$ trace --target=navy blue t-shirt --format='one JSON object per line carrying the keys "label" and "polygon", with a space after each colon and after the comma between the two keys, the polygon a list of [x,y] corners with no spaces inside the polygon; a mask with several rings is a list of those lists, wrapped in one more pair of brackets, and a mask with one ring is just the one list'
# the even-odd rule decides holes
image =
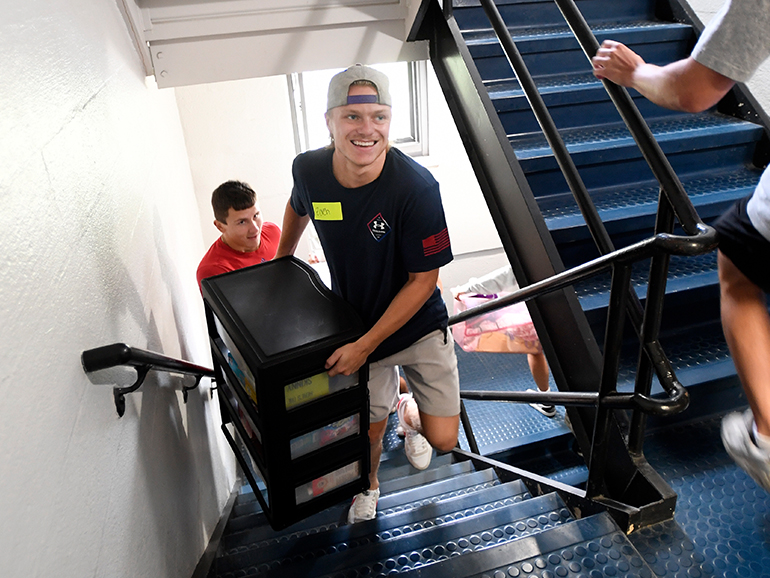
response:
{"label": "navy blue t-shirt", "polygon": [[[359,188],[344,188],[334,177],[332,167],[333,149],[320,149],[303,153],[296,158],[293,165],[294,186],[290,202],[293,209],[300,216],[309,215],[315,226],[330,269],[333,290],[352,304],[369,328],[377,322],[408,279],[408,274],[434,270],[450,262],[452,255],[438,184],[429,172],[400,151],[393,148],[387,154],[382,173],[375,181]],[[418,312],[374,351],[368,360],[376,361],[406,348],[428,333],[447,326],[447,312],[438,287]]]}

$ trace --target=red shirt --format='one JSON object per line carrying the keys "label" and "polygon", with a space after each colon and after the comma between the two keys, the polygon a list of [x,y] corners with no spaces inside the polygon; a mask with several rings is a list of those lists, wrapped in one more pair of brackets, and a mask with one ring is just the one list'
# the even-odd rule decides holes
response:
{"label": "red shirt", "polygon": [[201,280],[205,278],[265,262],[274,258],[278,247],[281,233],[280,229],[275,223],[265,222],[262,227],[260,247],[256,251],[248,252],[242,252],[234,250],[223,242],[221,237],[214,242],[201,261],[197,270],[197,280],[200,288]]}

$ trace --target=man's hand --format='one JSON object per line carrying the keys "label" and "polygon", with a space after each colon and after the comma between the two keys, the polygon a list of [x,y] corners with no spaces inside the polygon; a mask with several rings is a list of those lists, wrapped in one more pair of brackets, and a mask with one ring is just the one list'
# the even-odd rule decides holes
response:
{"label": "man's hand", "polygon": [[340,374],[346,375],[350,375],[359,369],[365,363],[367,358],[371,352],[359,340],[345,345],[337,349],[333,353],[327,360],[325,366],[330,377]]}
{"label": "man's hand", "polygon": [[690,112],[699,112],[707,109],[716,104],[734,86],[734,81],[699,63],[690,56],[663,66],[646,63],[639,55],[621,43],[611,40],[605,40],[592,60],[594,68],[593,73],[597,78],[609,80],[619,85],[634,89],[654,103],[669,109]]}
{"label": "man's hand", "polygon": [[633,86],[635,70],[646,62],[640,56],[623,44],[612,40],[605,40],[600,47],[592,60],[594,74],[597,78],[609,80],[619,85],[627,87]]}

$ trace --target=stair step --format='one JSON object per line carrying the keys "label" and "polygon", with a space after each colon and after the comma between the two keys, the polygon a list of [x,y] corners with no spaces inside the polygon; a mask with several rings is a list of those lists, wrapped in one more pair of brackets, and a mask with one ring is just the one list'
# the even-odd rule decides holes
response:
{"label": "stair step", "polygon": [[[439,466],[401,478],[381,481],[381,496],[379,502],[379,509],[396,508],[410,502],[414,503],[431,498],[438,492],[437,499],[445,499],[465,492],[469,492],[483,484],[492,485],[498,482],[492,470],[484,470],[476,473],[471,462],[466,461]],[[251,541],[257,541],[300,532],[315,532],[334,528],[345,523],[350,501],[346,500],[278,532],[271,529],[262,513],[246,517],[240,521],[232,519],[226,530],[233,536],[235,532],[248,530]]]}
{"label": "stair step", "polygon": [[[681,176],[702,171],[706,166],[716,170],[740,169],[751,164],[756,144],[763,135],[763,127],[718,114],[703,113],[695,115],[685,115],[649,122],[650,129],[674,170]],[[650,169],[624,125],[615,124],[584,129],[568,129],[560,132],[587,189],[619,187],[631,182],[644,182],[653,178]],[[566,183],[542,134],[532,135],[515,135],[509,139],[532,190],[537,197],[569,192]]]}
{"label": "stair step", "polygon": [[[672,256],[667,284],[667,295],[691,290],[696,288],[718,284],[718,276],[716,264],[716,252],[711,252],[706,254],[691,257],[679,256]],[[611,279],[609,274],[598,275],[579,283],[574,286],[577,295],[584,311],[590,311],[606,308],[609,303],[609,296]],[[646,299],[647,284],[649,271],[649,261],[643,261],[635,264],[632,269],[632,283],[640,299]]]}
{"label": "stair step", "polygon": [[[627,232],[643,228],[651,230],[658,207],[659,187],[657,181],[642,184],[632,183],[623,187],[611,187],[590,191],[591,197],[605,226],[610,233]],[[757,185],[762,171],[746,167],[742,169],[689,175],[682,179],[682,185],[702,219],[706,220],[719,215],[735,201],[749,195]],[[563,243],[590,239],[585,222],[571,193],[540,197],[538,204],[555,241]]]}
{"label": "stair step", "polygon": [[[734,365],[725,341],[721,326],[718,320],[682,328],[678,331],[668,331],[661,334],[660,341],[680,383],[687,388],[699,387],[703,384],[731,378],[735,375]],[[618,378],[618,391],[628,392],[633,391],[637,360],[636,355],[625,350],[622,358]],[[663,394],[663,390],[657,379],[653,377],[652,395]]]}
{"label": "stair step", "polygon": [[[564,25],[564,19],[552,0],[496,0],[495,4],[506,22],[517,21],[523,26]],[[604,21],[634,21],[654,18],[654,2],[614,2],[608,3],[604,0],[581,0],[578,6],[587,19],[597,18]],[[454,16],[462,29],[482,29],[490,25],[478,0],[453,0]]]}
{"label": "stair step", "polygon": [[246,569],[246,576],[284,577],[288,575],[308,577],[326,576],[341,572],[349,573],[356,576],[400,572],[454,555],[486,547],[499,542],[512,540],[551,528],[572,520],[572,516],[556,494],[548,494],[513,504],[503,506],[427,528],[396,536],[350,550],[332,553],[317,559],[301,561],[290,566],[275,568],[263,573],[256,568]]}
{"label": "stair step", "polygon": [[[530,73],[535,78],[553,75],[590,72],[592,68],[590,62],[567,27],[563,25],[539,29],[525,28],[511,30],[512,38]],[[614,39],[630,46],[648,62],[660,64],[686,57],[691,49],[693,34],[691,27],[674,23],[636,22],[631,25],[622,26],[612,25],[594,27],[595,36],[600,43],[605,39]],[[491,30],[466,32],[466,36],[475,35],[468,47],[477,69],[483,81],[491,81],[516,78],[502,48]]]}
{"label": "stair step", "polygon": [[[757,141],[762,135],[763,130],[761,126],[724,115],[705,113],[699,114],[677,115],[671,118],[650,122],[650,128],[654,137],[663,146],[670,144],[664,152],[676,152],[687,147],[694,148],[690,141],[699,138],[718,139],[722,145]],[[582,157],[600,151],[607,161],[630,157],[611,153],[612,149],[623,153],[627,150],[638,150],[635,141],[624,124],[615,123],[603,125],[596,125],[583,129],[573,129],[562,131],[561,136],[577,165]],[[509,140],[522,164],[527,163],[527,171],[541,170],[555,164],[551,150],[543,134],[514,135]]]}
{"label": "stair step", "polygon": [[[595,123],[597,118],[604,119],[608,122],[622,122],[621,118],[602,83],[590,74],[595,82],[589,82],[583,73],[536,79],[537,87],[553,121],[559,129],[572,129],[582,127]],[[536,132],[540,130],[539,124],[522,90],[514,88],[510,81],[502,85],[491,87],[499,92],[489,93],[506,133],[510,135]],[[655,105],[635,91],[631,91],[635,104],[644,118],[650,120],[675,116],[681,113]],[[564,81],[576,81],[565,85]]]}
{"label": "stair step", "polygon": [[321,533],[272,539],[249,545],[249,549],[230,552],[220,560],[218,567],[219,571],[254,566],[264,570],[319,557],[338,551],[348,551],[364,545],[376,543],[426,528],[436,526],[499,507],[519,502],[530,497],[522,482],[517,481],[488,488],[477,492],[434,503],[413,509],[388,512],[380,511],[374,520],[340,527]]}
{"label": "stair step", "polygon": [[474,551],[461,556],[449,557],[435,563],[421,566],[406,574],[423,578],[470,577],[474,578],[548,576],[613,576],[650,578],[654,575],[640,554],[607,514],[599,514],[567,523],[536,535]]}
{"label": "stair step", "polygon": [[[599,42],[607,38],[615,39],[629,45],[644,43],[648,44],[684,40],[690,40],[693,28],[684,24],[644,20],[639,21],[620,23],[615,22],[596,24],[590,27]],[[539,27],[526,26],[522,27],[509,25],[508,30],[520,53],[529,53],[574,50],[579,50],[579,44],[568,26],[562,20],[562,25]],[[461,33],[474,58],[481,58],[502,55],[503,51],[495,32],[488,23],[486,28],[471,30],[465,30]]]}

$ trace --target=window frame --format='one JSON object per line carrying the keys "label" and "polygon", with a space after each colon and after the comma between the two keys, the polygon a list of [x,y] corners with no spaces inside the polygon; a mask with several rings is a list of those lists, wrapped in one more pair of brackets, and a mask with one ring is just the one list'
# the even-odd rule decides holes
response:
{"label": "window frame", "polygon": [[[427,95],[428,78],[427,71],[427,61],[407,61],[407,79],[409,107],[409,134],[390,139],[391,145],[413,157],[429,156],[428,136],[428,118]],[[310,149],[310,134],[305,104],[307,97],[303,76],[302,72],[288,74],[287,79],[296,153],[299,154]],[[326,97],[325,93],[322,98]]]}

